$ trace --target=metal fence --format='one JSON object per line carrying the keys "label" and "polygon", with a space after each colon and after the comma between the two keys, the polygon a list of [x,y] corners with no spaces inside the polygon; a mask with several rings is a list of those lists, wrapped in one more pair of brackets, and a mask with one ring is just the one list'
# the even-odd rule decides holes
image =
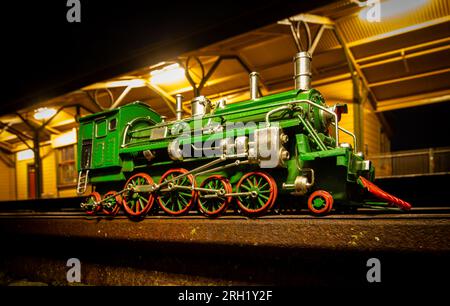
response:
{"label": "metal fence", "polygon": [[376,169],[376,177],[378,178],[382,177],[403,176],[414,175],[437,174],[450,173],[450,147],[444,148],[434,148],[418,150],[393,152],[386,154],[376,155],[368,157],[373,163]]}

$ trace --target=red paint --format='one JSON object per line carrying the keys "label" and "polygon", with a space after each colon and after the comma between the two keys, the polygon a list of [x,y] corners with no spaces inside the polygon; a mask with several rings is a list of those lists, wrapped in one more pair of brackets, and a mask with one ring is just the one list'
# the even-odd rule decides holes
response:
{"label": "red paint", "polygon": [[[117,205],[111,210],[105,209],[104,206],[102,210],[105,215],[114,216],[118,213],[122,204],[122,199],[121,195],[116,195],[115,198]],[[115,191],[109,191],[103,197],[103,199],[118,193]]]}
{"label": "red paint", "polygon": [[273,177],[266,173],[258,171],[253,171],[255,172],[250,172],[244,175],[239,181],[236,186],[236,192],[246,192],[245,190],[240,188],[245,179],[253,175],[255,175],[263,177],[269,185],[270,194],[269,198],[260,208],[256,209],[251,209],[245,206],[239,199],[239,197],[236,198],[239,208],[245,213],[249,215],[257,215],[262,213],[266,211],[272,207],[277,197],[277,187],[276,182]]}
{"label": "red paint", "polygon": [[[88,199],[93,197],[95,202],[99,202],[101,199],[101,197],[99,193],[97,192],[92,192],[88,197]],[[94,210],[85,210],[86,214],[90,215],[94,215],[101,209],[100,205],[97,205]]]}
{"label": "red paint", "polygon": [[[223,198],[223,204],[217,209],[213,211],[208,211],[203,208],[200,202],[200,197],[198,197],[197,201],[198,205],[198,209],[204,214],[209,217],[217,217],[223,213],[224,212],[225,212],[232,199],[231,195],[230,197]],[[232,187],[228,180],[229,179],[227,179],[220,175],[212,175],[204,180],[200,186],[202,188],[204,188],[206,184],[212,180],[218,180],[221,182],[222,186],[225,190],[226,193],[232,193]]]}
{"label": "red paint", "polygon": [[[174,211],[166,207],[161,200],[159,196],[157,199],[159,205],[164,211],[170,215],[178,216],[188,212],[191,207],[192,207],[196,200],[196,191],[192,190],[191,194],[191,198],[189,202],[187,203],[186,207],[181,210],[177,211]],[[174,173],[174,176],[180,175],[188,172],[189,171],[183,168],[178,168],[176,169],[171,169],[164,173],[160,180],[160,184],[164,182],[164,181],[170,174]],[[187,175],[186,177],[189,179],[190,183],[194,185],[195,188],[195,181],[193,175]],[[171,191],[169,192],[178,192],[175,190]],[[161,187],[163,188],[167,187],[166,185],[165,187]]]}
{"label": "red paint", "polygon": [[[334,200],[331,194],[326,191],[322,190],[318,190],[314,192],[313,192],[308,199],[308,208],[313,214],[318,215],[323,215],[328,213],[332,210],[333,206]],[[313,200],[318,197],[320,197],[325,200],[325,205],[324,207],[320,209],[316,209],[313,204]]]}
{"label": "red paint", "polygon": [[[140,211],[140,206],[138,202],[135,204],[136,211],[133,211],[129,205],[128,206],[127,197],[129,196],[127,192],[124,193],[122,204],[123,203],[124,210],[130,215],[136,217],[141,217],[145,215],[146,215],[153,205],[154,201],[154,197],[152,192],[149,196],[148,198],[148,202],[142,211],[141,209]],[[153,180],[148,174],[144,173],[138,173],[130,177],[126,183],[124,188],[126,188],[130,184],[132,180],[138,177],[144,178],[145,182],[145,184],[150,185],[154,184]]]}
{"label": "red paint", "polygon": [[396,197],[384,191],[373,183],[361,176],[360,175],[359,180],[363,186],[369,192],[378,198],[387,201],[389,204],[394,205],[401,209],[406,210],[410,210],[411,208],[411,204]]}

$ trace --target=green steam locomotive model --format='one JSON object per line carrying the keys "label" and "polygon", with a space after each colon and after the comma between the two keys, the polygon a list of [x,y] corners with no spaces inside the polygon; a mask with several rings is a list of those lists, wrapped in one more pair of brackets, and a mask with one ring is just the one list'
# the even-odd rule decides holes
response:
{"label": "green steam locomotive model", "polygon": [[[195,97],[191,102],[191,115],[183,118],[183,103],[181,94],[176,96],[176,120],[168,122],[146,104],[137,102],[80,118],[78,153],[78,179],[77,192],[84,195],[90,183],[94,190],[81,205],[90,216],[102,210],[105,215],[116,215],[122,207],[130,217],[142,218],[158,205],[165,213],[175,216],[186,214],[195,207],[207,217],[216,217],[226,212],[230,205],[235,202],[240,212],[248,216],[259,216],[276,208],[277,198],[286,197],[298,207],[306,206],[313,215],[326,215],[333,209],[353,209],[359,207],[376,207],[392,205],[409,210],[410,204],[383,191],[373,184],[375,172],[371,162],[364,159],[362,154],[353,152],[357,141],[353,134],[339,126],[340,115],[347,110],[346,105],[327,106],[321,94],[316,90],[310,88],[310,64],[311,58],[307,52],[299,52],[294,58],[295,77],[295,89],[263,97],[258,96],[258,73],[250,74],[250,100],[227,105],[225,99],[213,103],[204,96]],[[353,144],[339,142],[339,130],[353,136]]]}

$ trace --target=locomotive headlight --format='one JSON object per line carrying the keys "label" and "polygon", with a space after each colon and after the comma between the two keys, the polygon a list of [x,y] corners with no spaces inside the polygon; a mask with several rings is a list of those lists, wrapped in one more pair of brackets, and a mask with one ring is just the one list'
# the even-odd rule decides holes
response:
{"label": "locomotive headlight", "polygon": [[333,105],[333,112],[335,112],[338,117],[338,121],[342,120],[341,119],[342,114],[347,114],[348,112],[348,108],[347,104],[338,104],[340,103]]}
{"label": "locomotive headlight", "polygon": [[[342,114],[344,114],[348,113],[348,108],[346,104],[335,104],[334,106],[330,107],[328,107],[328,110],[336,114],[338,119],[336,121],[340,122]],[[333,115],[329,113],[322,110],[320,110],[320,113],[325,127],[328,128],[331,123],[336,123]]]}

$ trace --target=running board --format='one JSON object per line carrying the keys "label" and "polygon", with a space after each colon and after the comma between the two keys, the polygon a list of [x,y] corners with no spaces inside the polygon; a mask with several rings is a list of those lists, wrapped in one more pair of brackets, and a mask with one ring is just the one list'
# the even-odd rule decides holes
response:
{"label": "running board", "polygon": [[396,197],[384,191],[380,188],[370,181],[361,176],[359,176],[358,181],[358,183],[370,193],[376,197],[383,200],[387,201],[390,204],[394,205],[403,210],[410,210],[411,208],[411,204]]}

